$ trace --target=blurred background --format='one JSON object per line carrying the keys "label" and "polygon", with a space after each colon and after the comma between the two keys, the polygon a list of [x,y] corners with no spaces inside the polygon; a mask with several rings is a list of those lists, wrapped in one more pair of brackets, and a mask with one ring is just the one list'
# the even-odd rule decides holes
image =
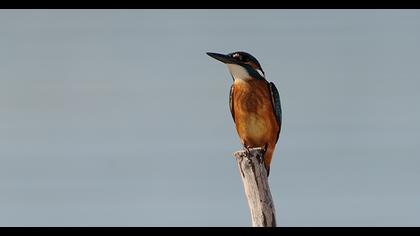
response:
{"label": "blurred background", "polygon": [[420,100],[420,10],[0,10],[0,226],[251,226],[250,215],[240,176],[232,153],[241,147],[228,106],[228,94],[232,80],[225,65],[207,56],[206,51],[225,53],[241,50],[249,52],[259,60],[269,81],[273,81],[279,90],[283,109],[283,128],[273,159],[269,181],[276,208],[278,226],[420,226],[419,178]]}

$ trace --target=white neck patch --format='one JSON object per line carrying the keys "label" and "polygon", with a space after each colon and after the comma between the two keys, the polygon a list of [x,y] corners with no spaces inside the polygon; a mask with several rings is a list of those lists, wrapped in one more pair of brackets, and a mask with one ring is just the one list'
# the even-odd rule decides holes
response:
{"label": "white neck patch", "polygon": [[263,73],[260,69],[256,69],[256,70],[261,76],[261,77],[265,78],[264,74]]}

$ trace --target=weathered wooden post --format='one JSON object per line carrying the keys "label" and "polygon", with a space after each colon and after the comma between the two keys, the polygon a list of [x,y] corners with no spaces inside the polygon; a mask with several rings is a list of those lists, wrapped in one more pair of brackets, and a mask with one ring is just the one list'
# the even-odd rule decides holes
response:
{"label": "weathered wooden post", "polygon": [[252,227],[276,227],[275,210],[268,182],[267,174],[263,160],[263,148],[251,148],[248,152],[244,150],[238,151],[234,153],[235,158],[236,158],[240,174],[243,182],[244,188],[251,214],[252,222]]}

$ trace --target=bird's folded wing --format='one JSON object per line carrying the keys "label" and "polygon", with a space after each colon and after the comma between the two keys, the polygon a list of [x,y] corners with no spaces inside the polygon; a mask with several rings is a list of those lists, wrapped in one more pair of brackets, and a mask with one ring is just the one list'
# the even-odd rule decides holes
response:
{"label": "bird's folded wing", "polygon": [[269,85],[273,106],[273,107],[276,117],[279,127],[279,131],[277,135],[277,139],[276,142],[277,142],[279,135],[281,126],[282,118],[282,114],[281,103],[279,93],[274,83],[270,81]]}
{"label": "bird's folded wing", "polygon": [[230,89],[229,100],[229,105],[232,117],[235,123],[234,113],[233,104],[233,98],[234,86],[232,85]]}

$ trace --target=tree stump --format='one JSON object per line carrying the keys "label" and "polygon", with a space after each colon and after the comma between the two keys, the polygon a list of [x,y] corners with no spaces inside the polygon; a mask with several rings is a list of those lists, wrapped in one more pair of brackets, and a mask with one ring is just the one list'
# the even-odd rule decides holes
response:
{"label": "tree stump", "polygon": [[241,177],[243,182],[244,188],[251,214],[252,222],[252,227],[276,227],[275,210],[268,182],[267,172],[263,160],[263,148],[250,148],[248,153],[245,149],[234,153],[238,166]]}

